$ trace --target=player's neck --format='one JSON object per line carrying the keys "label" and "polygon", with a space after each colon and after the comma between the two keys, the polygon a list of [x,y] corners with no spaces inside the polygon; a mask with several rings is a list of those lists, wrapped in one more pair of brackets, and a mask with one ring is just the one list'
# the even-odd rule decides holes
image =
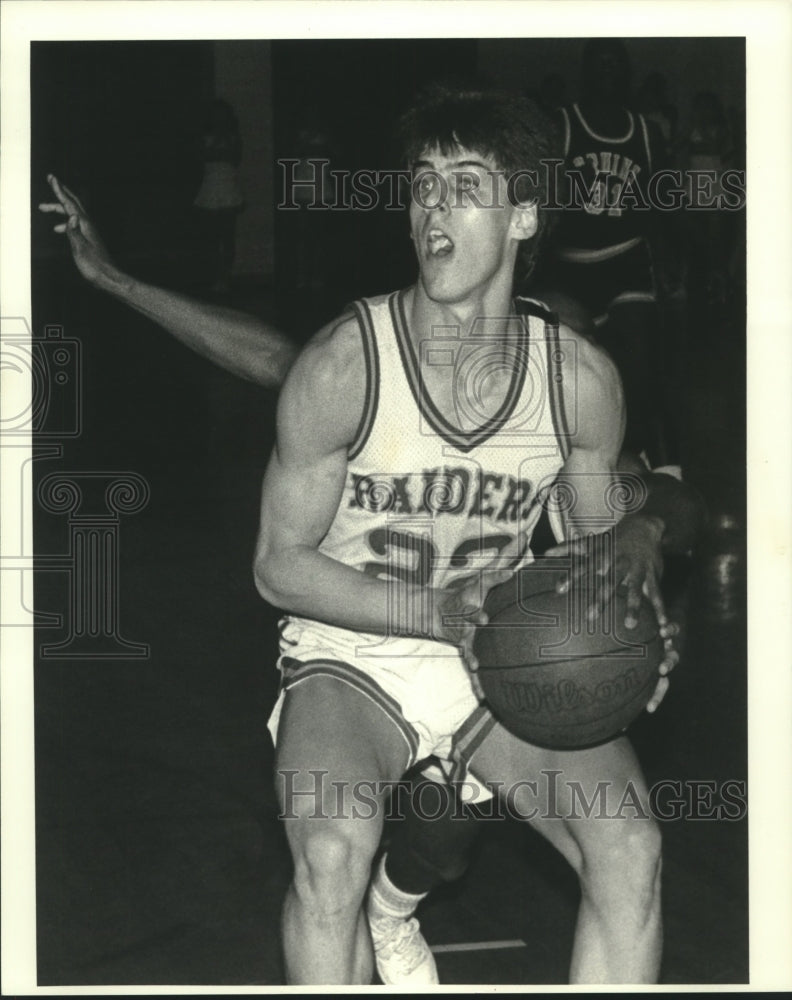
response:
{"label": "player's neck", "polygon": [[[429,297],[419,280],[409,292],[405,303],[412,337],[421,340],[435,327],[456,327],[463,339],[480,328],[482,321],[486,322],[488,336],[496,336],[500,331],[505,335],[510,331],[509,317],[513,313],[511,280],[491,283],[481,292],[456,302],[438,301]],[[498,323],[503,320],[501,330]]]}

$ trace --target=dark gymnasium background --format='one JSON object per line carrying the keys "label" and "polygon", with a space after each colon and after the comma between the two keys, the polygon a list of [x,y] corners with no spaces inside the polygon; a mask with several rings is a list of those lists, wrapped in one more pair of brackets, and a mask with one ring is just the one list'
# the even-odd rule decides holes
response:
{"label": "dark gymnasium background", "polygon": [[[478,69],[501,83],[536,93],[553,86],[575,97],[583,39],[473,40],[33,43],[32,50],[32,265],[34,330],[50,372],[64,370],[40,428],[34,465],[37,630],[35,675],[38,968],[40,985],[282,983],[277,916],[291,865],[271,790],[271,748],[265,722],[276,691],[276,617],[254,590],[251,568],[260,479],[272,443],[275,396],[213,368],[149,322],[88,287],[75,272],[66,244],[34,206],[48,199],[46,173],[54,172],[80,194],[119,264],[139,278],[262,315],[302,340],[352,298],[389,291],[413,280],[405,215],[383,210],[306,214],[278,212],[279,157],[326,156],[334,168],[393,168],[389,126],[419,83],[444,73]],[[632,732],[650,781],[682,782],[689,810],[699,780],[721,789],[746,780],[744,218],[740,212],[711,238],[731,241],[725,289],[705,289],[693,261],[666,319],[682,373],[677,396],[684,474],[705,496],[712,519],[693,568],[685,656],[659,713],[636,724]],[[527,947],[437,954],[442,983],[564,983],[575,914],[576,879],[549,847],[513,822],[490,823],[469,874],[426,901],[419,915],[431,945],[521,939]],[[670,818],[664,823],[666,944],[662,980],[667,983],[747,982],[747,820]],[[636,92],[649,73],[663,73],[679,136],[684,134],[696,92],[716,93],[730,128],[734,163],[744,157],[744,47],[741,39],[627,39]],[[192,204],[200,183],[202,110],[213,95],[227,99],[239,118],[245,206],[238,217],[235,267],[228,288],[213,291],[212,252]],[[94,576],[83,591],[83,558]]]}

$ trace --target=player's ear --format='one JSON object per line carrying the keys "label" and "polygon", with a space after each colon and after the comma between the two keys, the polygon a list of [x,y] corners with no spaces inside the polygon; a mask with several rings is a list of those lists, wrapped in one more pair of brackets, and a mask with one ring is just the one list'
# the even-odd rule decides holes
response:
{"label": "player's ear", "polygon": [[538,226],[538,221],[537,206],[535,202],[518,203],[513,209],[511,224],[511,235],[518,240],[523,240],[531,238],[536,234]]}

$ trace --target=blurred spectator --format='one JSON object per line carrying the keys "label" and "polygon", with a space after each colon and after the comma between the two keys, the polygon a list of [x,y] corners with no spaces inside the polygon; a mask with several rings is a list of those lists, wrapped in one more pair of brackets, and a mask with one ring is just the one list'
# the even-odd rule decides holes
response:
{"label": "blurred spectator", "polygon": [[[716,207],[704,207],[700,210],[686,213],[688,244],[688,286],[691,297],[700,297],[709,304],[722,304],[726,299],[728,265],[731,248],[727,213]],[[722,104],[718,96],[711,91],[701,91],[693,97],[690,126],[682,138],[681,151],[685,170],[707,172],[711,180],[706,191],[707,201],[712,201],[722,194],[721,178],[726,167],[732,164],[734,153],[734,143]],[[692,197],[694,183],[689,176]]]}
{"label": "blurred spectator", "polygon": [[202,228],[211,251],[212,290],[221,293],[228,292],[235,252],[236,221],[244,203],[238,175],[238,168],[241,157],[241,140],[236,116],[231,106],[224,100],[215,99],[207,106],[202,138],[203,175],[200,188],[193,203],[200,215]]}
{"label": "blurred spectator", "polygon": [[647,76],[637,95],[637,108],[647,121],[653,122],[663,141],[663,159],[668,160],[675,141],[678,115],[676,109],[668,97],[667,88],[667,81],[663,73],[655,72]]}

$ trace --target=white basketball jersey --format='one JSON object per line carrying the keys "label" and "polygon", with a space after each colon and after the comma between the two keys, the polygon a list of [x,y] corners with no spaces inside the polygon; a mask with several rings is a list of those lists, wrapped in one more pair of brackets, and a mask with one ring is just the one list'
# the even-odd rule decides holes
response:
{"label": "white basketball jersey", "polygon": [[[568,452],[568,431],[564,418],[561,367],[564,352],[575,346],[558,340],[558,328],[539,305],[521,300],[522,317],[504,352],[504,335],[490,336],[485,322],[462,341],[456,328],[438,327],[417,347],[408,333],[403,291],[353,304],[360,325],[367,368],[366,403],[356,438],[350,448],[347,480],[336,516],[319,550],[374,577],[439,589],[486,568],[517,568],[531,559],[529,540],[546,498]],[[427,393],[421,373],[436,365],[454,367],[454,414],[442,413]],[[485,381],[505,368],[508,391],[493,417],[478,412]]]}

